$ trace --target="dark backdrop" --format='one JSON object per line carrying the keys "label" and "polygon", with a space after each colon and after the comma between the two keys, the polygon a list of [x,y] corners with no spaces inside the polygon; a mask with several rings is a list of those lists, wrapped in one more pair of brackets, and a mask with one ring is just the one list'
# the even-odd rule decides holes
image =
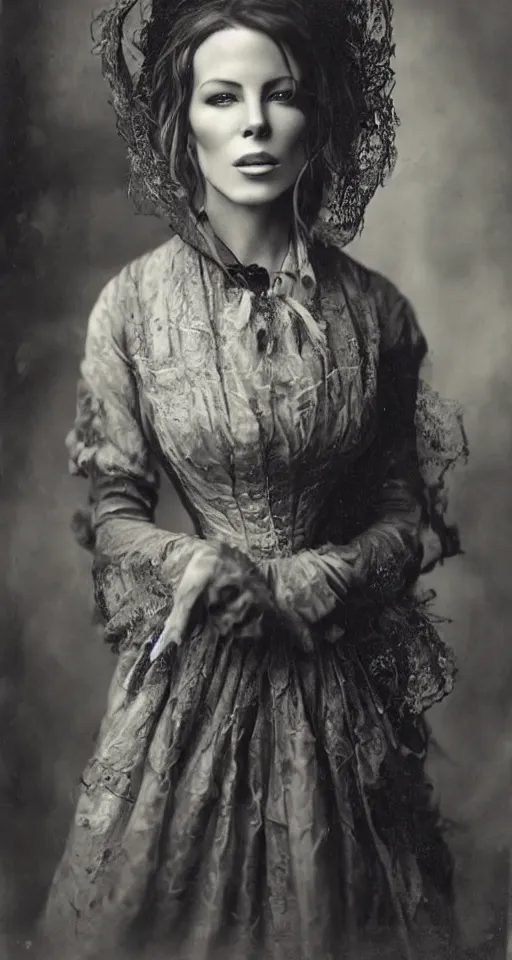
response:
{"label": "dark backdrop", "polygon": [[[0,284],[1,497],[0,666],[0,922],[7,931],[29,922],[37,910],[66,832],[74,786],[90,750],[113,664],[93,623],[88,556],[75,545],[69,530],[69,516],[86,491],[68,476],[63,440],[73,418],[76,373],[88,311],[101,285],[128,260],[166,238],[166,225],[135,215],[125,195],[126,165],[89,35],[93,0],[6,0],[0,1],[2,35],[0,108],[3,121],[0,142],[1,258],[4,268]],[[463,403],[472,453],[468,469],[453,483],[453,511],[462,527],[466,554],[429,578],[438,591],[437,611],[453,620],[445,629],[457,652],[460,670],[456,693],[430,714],[435,736],[430,764],[445,816],[454,823],[452,839],[457,865],[458,902],[468,943],[481,942],[502,920],[509,832],[512,688],[510,550],[512,528],[510,367],[512,358],[510,170],[512,163],[512,89],[508,54],[512,45],[512,11],[507,0],[396,0],[397,103],[402,122],[399,137],[400,157],[393,180],[371,205],[364,234],[353,246],[353,254],[391,276],[413,300],[431,345],[433,385]],[[176,529],[190,528],[172,493],[165,493],[161,520]]]}

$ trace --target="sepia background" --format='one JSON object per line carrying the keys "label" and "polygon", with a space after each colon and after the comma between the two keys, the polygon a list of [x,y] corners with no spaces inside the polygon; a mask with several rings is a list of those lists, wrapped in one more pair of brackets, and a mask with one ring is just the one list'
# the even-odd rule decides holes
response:
{"label": "sepia background", "polygon": [[[65,836],[75,788],[101,716],[113,661],[94,625],[88,556],[76,546],[69,528],[71,513],[87,494],[81,482],[68,477],[64,439],[73,419],[77,370],[88,312],[99,289],[124,263],[168,237],[166,224],[135,215],[126,195],[126,165],[97,60],[91,55],[90,20],[98,5],[89,0],[0,0],[1,57],[0,231],[0,431],[1,532],[0,621],[0,954],[3,935],[28,937]],[[437,611],[451,620],[444,629],[459,658],[457,691],[430,714],[434,737],[430,766],[456,857],[458,906],[467,944],[499,956],[507,893],[512,751],[512,598],[509,542],[512,534],[511,263],[512,239],[512,89],[509,60],[512,43],[512,9],[508,0],[395,0],[397,104],[401,120],[398,164],[392,181],[371,205],[363,235],[351,248],[354,255],[390,276],[414,302],[431,348],[431,382],[463,405],[471,450],[469,466],[454,479],[452,512],[461,525],[465,554],[428,578],[437,591]],[[190,527],[171,492],[165,492],[160,520],[178,530]]]}

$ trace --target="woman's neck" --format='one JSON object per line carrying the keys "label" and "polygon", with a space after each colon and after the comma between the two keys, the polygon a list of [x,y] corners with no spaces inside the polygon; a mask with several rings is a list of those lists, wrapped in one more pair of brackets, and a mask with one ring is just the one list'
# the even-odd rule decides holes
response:
{"label": "woman's neck", "polygon": [[280,270],[289,248],[291,219],[289,202],[274,205],[254,206],[247,207],[230,201],[213,190],[207,197],[204,206],[210,225],[216,235],[243,265],[256,264],[267,269],[270,274]]}

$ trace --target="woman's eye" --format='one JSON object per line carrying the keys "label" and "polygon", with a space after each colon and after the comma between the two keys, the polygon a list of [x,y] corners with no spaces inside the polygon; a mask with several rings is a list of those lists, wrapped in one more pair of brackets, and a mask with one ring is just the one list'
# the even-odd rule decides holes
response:
{"label": "woman's eye", "polygon": [[270,99],[274,101],[281,102],[292,102],[295,98],[295,90],[291,89],[287,90],[283,90],[277,91],[271,94]]}
{"label": "woman's eye", "polygon": [[[237,101],[236,95],[231,92],[221,92],[207,97],[206,104],[213,106],[227,106]],[[267,100],[282,103],[290,103],[296,99],[296,91],[292,89],[274,91]]]}
{"label": "woman's eye", "polygon": [[207,104],[215,106],[222,106],[227,105],[232,102],[236,99],[233,93],[220,93],[211,96],[206,100]]}

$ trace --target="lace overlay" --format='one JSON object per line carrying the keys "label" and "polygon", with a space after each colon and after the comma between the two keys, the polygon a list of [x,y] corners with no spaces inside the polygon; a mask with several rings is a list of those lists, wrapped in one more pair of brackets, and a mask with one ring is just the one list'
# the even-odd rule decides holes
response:
{"label": "lace overlay", "polygon": [[444,399],[426,383],[420,379],[416,412],[416,424],[418,455],[425,487],[428,518],[431,529],[438,538],[441,546],[441,556],[450,556],[460,552],[459,535],[456,527],[448,525],[445,518],[449,507],[446,483],[448,473],[458,466],[467,462],[468,448],[461,409],[455,402]]}

